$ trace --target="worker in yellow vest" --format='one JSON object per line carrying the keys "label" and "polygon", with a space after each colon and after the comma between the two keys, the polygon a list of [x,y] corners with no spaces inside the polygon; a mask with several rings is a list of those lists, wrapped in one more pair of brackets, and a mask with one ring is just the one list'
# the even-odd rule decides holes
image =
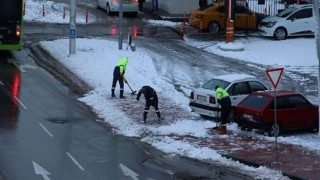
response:
{"label": "worker in yellow vest", "polygon": [[223,134],[227,134],[226,124],[230,121],[228,119],[231,107],[231,100],[227,91],[226,91],[222,88],[218,86],[215,87],[216,97],[219,105],[220,103],[221,107],[221,118],[220,116],[221,121],[221,125],[219,129],[220,133]]}

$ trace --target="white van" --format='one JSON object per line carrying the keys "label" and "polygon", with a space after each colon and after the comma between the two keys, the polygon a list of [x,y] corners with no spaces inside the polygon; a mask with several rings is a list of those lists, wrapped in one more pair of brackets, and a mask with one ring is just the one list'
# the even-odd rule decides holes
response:
{"label": "white van", "polygon": [[262,36],[274,37],[277,40],[283,40],[290,36],[299,36],[314,35],[315,27],[316,27],[316,23],[315,19],[313,15],[313,4],[306,4],[304,5],[293,5],[286,9],[282,11],[276,16],[270,16],[262,20],[259,25],[258,28]]}
{"label": "white van", "polygon": [[[108,15],[109,15],[114,12],[119,12],[120,2],[120,0],[98,0],[98,7],[106,10]],[[138,12],[138,0],[122,0],[123,4],[123,12],[127,12],[132,13],[136,16]]]}

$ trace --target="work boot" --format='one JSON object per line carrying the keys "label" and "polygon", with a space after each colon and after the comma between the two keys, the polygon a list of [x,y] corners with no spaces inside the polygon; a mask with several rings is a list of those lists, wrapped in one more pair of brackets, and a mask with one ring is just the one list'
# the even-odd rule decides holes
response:
{"label": "work boot", "polygon": [[149,113],[145,112],[143,114],[143,122],[146,123],[147,115]]}
{"label": "work boot", "polygon": [[123,95],[124,91],[125,90],[120,90],[120,98],[124,99],[127,98]]}
{"label": "work boot", "polygon": [[115,90],[113,89],[110,91],[112,92],[111,97],[115,97]]}
{"label": "work boot", "polygon": [[224,125],[220,127],[219,130],[219,134],[227,134],[227,130],[226,125],[225,127]]}

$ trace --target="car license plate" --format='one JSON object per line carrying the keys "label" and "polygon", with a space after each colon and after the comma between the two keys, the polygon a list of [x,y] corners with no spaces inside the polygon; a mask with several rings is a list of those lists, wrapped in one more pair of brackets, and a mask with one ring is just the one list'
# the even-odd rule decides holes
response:
{"label": "car license plate", "polygon": [[245,118],[249,120],[253,120],[253,116],[248,114],[243,114],[243,118]]}
{"label": "car license plate", "polygon": [[197,95],[197,100],[204,101],[206,101],[206,97],[205,96]]}

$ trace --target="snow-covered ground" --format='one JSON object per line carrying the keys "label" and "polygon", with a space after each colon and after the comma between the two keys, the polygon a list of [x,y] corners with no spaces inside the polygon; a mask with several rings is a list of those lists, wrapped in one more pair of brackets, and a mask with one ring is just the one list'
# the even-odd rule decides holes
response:
{"label": "snow-covered ground", "polygon": [[[127,50],[118,50],[118,42],[106,39],[77,39],[77,47],[76,54],[69,56],[68,48],[68,39],[59,39],[52,41],[44,41],[40,44],[46,49],[63,64],[85,81],[93,88],[93,91],[78,99],[92,107],[99,117],[111,126],[114,132],[123,135],[133,137],[141,137],[141,140],[167,153],[171,153],[203,160],[212,160],[228,166],[240,169],[254,175],[259,179],[287,179],[281,175],[281,173],[264,167],[256,168],[250,167],[224,158],[217,152],[206,147],[198,147],[192,144],[176,140],[170,137],[169,134],[190,135],[196,137],[206,137],[210,136],[205,129],[215,126],[215,122],[202,120],[196,120],[199,116],[190,112],[188,105],[188,99],[181,93],[176,91],[174,87],[163,79],[158,75],[152,60],[151,56],[157,56],[161,58],[161,54],[152,54],[146,49],[140,47],[134,52]],[[121,57],[129,57],[129,63],[127,68],[128,80],[130,84],[134,84],[136,88],[146,85],[150,85],[164,98],[168,99],[189,113],[191,118],[182,118],[174,120],[174,123],[154,126],[137,123],[128,117],[121,109],[117,108],[115,100],[110,98],[110,94],[113,68]],[[201,48],[205,47],[207,51],[223,56],[235,58],[245,61],[269,65],[274,68],[279,67],[283,67],[302,66],[300,67],[318,66],[315,47],[315,40],[312,38],[307,38],[291,39],[282,41],[278,41],[250,38],[239,40],[228,46],[239,45],[244,46],[244,50],[240,52],[224,51],[219,50],[218,46],[222,46],[224,44],[205,44],[188,39],[187,38],[186,43]],[[320,152],[320,147],[318,144],[320,139],[319,134],[306,134],[297,136],[279,137],[277,141],[291,144],[295,144],[313,150]],[[34,1],[34,5],[28,7],[31,12],[33,8],[38,9],[42,2],[27,0],[27,5]],[[257,137],[270,141],[271,144],[275,139],[256,134],[253,135]],[[233,132],[240,133],[235,124],[227,127]],[[53,22],[54,17],[46,19],[44,16],[40,22]],[[31,14],[27,21],[39,21],[39,17],[33,17]],[[63,5],[56,4],[49,6],[59,9],[63,9]],[[131,92],[129,88],[125,87],[125,94],[130,94]],[[158,24],[167,24],[169,23],[159,21]],[[182,74],[188,72],[178,72]],[[143,109],[141,105],[141,114]],[[151,112],[148,116],[152,116]],[[148,134],[144,134],[147,130]]]}

